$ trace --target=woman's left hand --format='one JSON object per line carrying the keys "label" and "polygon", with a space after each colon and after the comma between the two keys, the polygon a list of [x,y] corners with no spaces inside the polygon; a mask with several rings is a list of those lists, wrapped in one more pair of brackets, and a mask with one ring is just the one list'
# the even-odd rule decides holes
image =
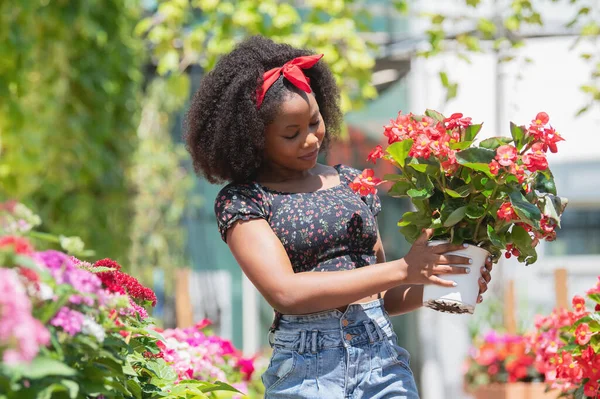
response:
{"label": "woman's left hand", "polygon": [[481,272],[482,276],[479,280],[479,295],[476,303],[481,303],[483,300],[482,294],[487,291],[488,287],[488,283],[490,282],[491,278],[491,273],[493,265],[490,257],[486,258],[485,266],[481,267]]}

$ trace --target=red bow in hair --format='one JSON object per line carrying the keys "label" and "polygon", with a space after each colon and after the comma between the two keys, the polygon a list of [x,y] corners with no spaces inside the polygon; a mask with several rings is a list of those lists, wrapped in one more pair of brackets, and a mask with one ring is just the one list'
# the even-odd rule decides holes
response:
{"label": "red bow in hair", "polygon": [[323,54],[299,57],[298,57],[286,63],[281,67],[271,69],[263,74],[263,85],[257,89],[257,107],[260,107],[268,90],[278,79],[281,74],[290,82],[295,86],[307,93],[311,93],[310,83],[310,79],[304,75],[302,70],[310,68],[316,64],[323,56]]}

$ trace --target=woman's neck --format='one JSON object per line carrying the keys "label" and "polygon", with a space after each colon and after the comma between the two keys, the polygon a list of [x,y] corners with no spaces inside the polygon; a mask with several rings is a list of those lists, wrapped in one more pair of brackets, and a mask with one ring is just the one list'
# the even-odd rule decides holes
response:
{"label": "woman's neck", "polygon": [[313,175],[318,167],[318,164],[312,169],[300,171],[290,169],[276,165],[266,165],[260,169],[257,175],[257,181],[263,183],[281,183],[306,179],[308,177]]}

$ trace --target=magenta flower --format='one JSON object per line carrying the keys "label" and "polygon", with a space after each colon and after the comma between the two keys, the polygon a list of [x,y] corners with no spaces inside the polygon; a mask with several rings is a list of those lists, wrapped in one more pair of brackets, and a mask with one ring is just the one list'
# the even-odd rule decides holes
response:
{"label": "magenta flower", "polygon": [[73,336],[80,332],[82,328],[85,316],[80,312],[67,308],[69,307],[63,306],[51,321],[50,324],[56,327],[60,327],[61,328],[70,335]]}

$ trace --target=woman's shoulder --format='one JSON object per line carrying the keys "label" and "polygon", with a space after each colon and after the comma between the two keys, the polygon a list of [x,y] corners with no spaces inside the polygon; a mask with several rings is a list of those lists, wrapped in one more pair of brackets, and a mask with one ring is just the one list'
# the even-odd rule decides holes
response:
{"label": "woman's shoulder", "polygon": [[253,183],[229,183],[220,190],[217,195],[215,201],[217,202],[228,201],[226,202],[235,201],[243,201],[262,202],[264,198],[264,193],[259,186]]}

